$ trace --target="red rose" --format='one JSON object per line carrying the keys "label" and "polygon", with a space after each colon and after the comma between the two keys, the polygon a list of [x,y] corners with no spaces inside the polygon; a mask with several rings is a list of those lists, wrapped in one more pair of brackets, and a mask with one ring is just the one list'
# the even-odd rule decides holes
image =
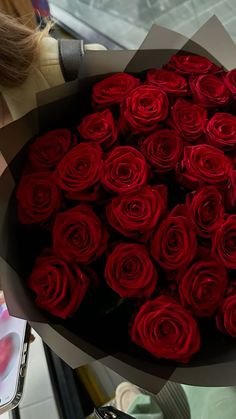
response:
{"label": "red rose", "polygon": [[59,210],[61,203],[61,197],[60,190],[53,181],[52,175],[45,172],[43,173],[38,172],[28,175],[22,176],[17,191],[18,211],[18,215],[20,223],[25,224],[42,223],[47,221]]}
{"label": "red rose", "polygon": [[174,169],[182,154],[183,149],[183,145],[182,140],[180,136],[177,131],[167,129],[163,129],[155,132],[147,137],[143,143],[141,149],[147,160],[156,171],[161,174],[166,173]]}
{"label": "red rose", "polygon": [[168,122],[174,129],[178,131],[182,138],[188,143],[193,143],[201,137],[203,136],[205,129],[207,121],[207,111],[199,106],[191,103],[183,99],[177,99],[174,105],[171,110],[171,117]]}
{"label": "red rose", "polygon": [[112,114],[109,110],[104,110],[103,112],[99,112],[88,115],[83,118],[82,121],[77,128],[80,135],[84,140],[97,143],[105,150],[109,149],[117,142],[118,136],[118,132],[115,121]]}
{"label": "red rose", "polygon": [[107,247],[108,235],[100,220],[91,208],[85,204],[81,204],[57,215],[54,226],[53,233],[53,249],[55,254],[59,257],[69,262],[82,263],[89,263],[93,261],[104,253]]}
{"label": "red rose", "polygon": [[147,239],[150,235],[162,216],[164,215],[166,209],[167,197],[167,190],[162,184],[154,187],[146,186],[139,190],[124,194],[112,199],[111,203],[107,206],[107,218],[111,226],[125,236],[135,238]]}
{"label": "red rose", "polygon": [[73,315],[78,309],[87,291],[89,284],[89,279],[81,270],[78,265],[68,265],[62,260],[55,256],[43,256],[38,258],[28,281],[29,287],[33,290],[36,295],[35,303],[41,308],[47,311],[54,316],[64,319]]}
{"label": "red rose", "polygon": [[[212,258],[211,252],[211,248],[206,246],[201,245],[201,240],[200,243],[198,242],[197,252],[196,253],[194,259],[190,265],[182,265],[184,266],[180,268],[182,269],[174,270],[166,270],[165,268],[165,277],[168,281],[173,282],[178,285],[187,272],[193,262],[197,261],[201,260],[199,261],[211,260]],[[205,242],[204,245],[206,244]],[[178,297],[179,299],[179,294]]]}
{"label": "red rose", "polygon": [[192,223],[190,220],[185,207],[181,205],[178,205],[162,223],[154,234],[151,245],[151,253],[155,260],[165,269],[176,270],[188,265],[195,257],[197,250],[196,232]]}
{"label": "red rose", "polygon": [[94,84],[93,89],[92,96],[94,107],[101,109],[112,106],[121,102],[126,94],[127,94],[140,84],[140,80],[126,73],[117,73],[110,76]]}
{"label": "red rose", "polygon": [[76,139],[74,135],[67,129],[57,129],[59,130],[50,131],[42,136],[37,138],[29,147],[29,160],[34,170],[41,171],[39,172],[54,170],[59,162],[68,151],[75,145]]}
{"label": "red rose", "polygon": [[177,96],[175,95],[182,96],[187,95],[188,91],[188,86],[187,82],[184,77],[180,75],[175,72],[161,69],[152,69],[147,71],[147,77],[146,81],[153,84],[157,86],[168,94],[172,96]]}
{"label": "red rose", "polygon": [[218,78],[213,74],[208,74],[206,75],[202,75],[190,78],[189,82],[193,95],[195,102],[207,108],[216,107],[226,106],[229,102],[230,97],[229,92],[222,80]]}
{"label": "red rose", "polygon": [[206,133],[207,139],[209,144],[216,147],[227,151],[228,150],[230,151],[236,149],[236,117],[228,113],[216,113],[210,120],[206,128]]}
{"label": "red rose", "polygon": [[130,92],[124,99],[121,104],[121,116],[119,124],[120,128],[123,133],[131,132],[132,135],[148,133],[158,128],[158,122],[165,120],[167,116],[169,102],[166,93],[155,86],[146,84],[139,86]]}
{"label": "red rose", "polygon": [[216,324],[218,329],[222,332],[228,334],[233,337],[236,337],[236,294],[233,294],[225,299],[222,304],[218,313],[216,317]]}
{"label": "red rose", "polygon": [[231,269],[236,269],[236,215],[229,215],[225,222],[220,225],[213,238],[212,249],[213,256],[217,258],[226,268]]}
{"label": "red rose", "polygon": [[214,186],[205,186],[196,192],[188,194],[186,198],[186,204],[188,208],[189,214],[196,226],[200,236],[206,238],[210,238],[215,231],[220,227],[224,219],[224,208],[222,195],[220,193]]}
{"label": "red rose", "polygon": [[229,178],[231,170],[231,161],[226,157],[222,151],[212,146],[204,144],[193,146],[188,146],[184,148],[184,156],[182,161],[177,166],[177,179],[178,183],[187,188],[194,189],[205,184],[219,185],[226,182]]}
{"label": "red rose", "polygon": [[197,352],[200,348],[201,342],[199,330],[196,322],[188,311],[168,296],[161,296],[153,300],[148,301],[142,305],[134,320],[131,331],[131,338],[136,344],[144,348],[158,358],[164,358],[186,363],[190,360],[191,356]]}
{"label": "red rose", "polygon": [[121,243],[117,245],[115,249],[108,257],[105,270],[105,279],[110,287],[123,298],[129,297],[150,298],[156,288],[158,277],[157,272],[150,258],[147,250],[145,246],[140,244]]}
{"label": "red rose", "polygon": [[178,73],[190,75],[193,74],[200,74],[213,73],[220,72],[221,68],[216,65],[212,62],[206,58],[198,55],[184,54],[186,55],[173,55],[167,65],[168,69],[177,71]]}
{"label": "red rose", "polygon": [[130,191],[139,186],[141,186],[147,183],[149,172],[149,168],[147,163],[145,159],[141,153],[134,148],[129,146],[121,146],[115,148],[108,156],[104,164],[103,172],[102,181],[103,186],[109,190],[119,194],[123,192]]}
{"label": "red rose", "polygon": [[68,153],[64,157],[58,165],[55,174],[54,173],[55,180],[59,187],[64,191],[67,198],[74,200],[81,200],[88,201],[97,200],[99,188],[100,187],[103,163],[103,155],[102,150],[98,144],[87,143],[81,143],[75,147]]}
{"label": "red rose", "polygon": [[236,69],[233,69],[223,74],[222,79],[227,88],[235,99],[236,93]]}
{"label": "red rose", "polygon": [[211,317],[223,300],[228,281],[226,269],[220,265],[216,260],[208,260],[204,261],[200,261],[193,264],[180,281],[179,290],[180,299],[183,306],[191,310],[193,315],[201,317]]}

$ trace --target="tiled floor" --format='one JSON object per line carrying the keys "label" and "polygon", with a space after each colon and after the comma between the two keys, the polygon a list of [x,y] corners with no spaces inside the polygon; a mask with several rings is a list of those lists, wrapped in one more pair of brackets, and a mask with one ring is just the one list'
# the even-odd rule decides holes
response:
{"label": "tiled floor", "polygon": [[31,344],[30,348],[27,372],[23,397],[20,406],[21,419],[58,419],[58,415],[51,384],[47,365],[42,343],[40,337],[35,335],[36,337],[35,341]]}
{"label": "tiled floor", "polygon": [[0,414],[0,418],[3,419],[10,419],[10,417],[9,413],[5,413],[1,415]]}
{"label": "tiled floor", "polygon": [[125,0],[51,0],[51,3],[63,8],[104,34],[116,41],[120,44],[127,48],[137,48],[140,44],[153,23],[175,30],[185,35],[190,36],[210,17],[215,14],[222,22],[236,42],[236,0],[133,0],[129,1]]}

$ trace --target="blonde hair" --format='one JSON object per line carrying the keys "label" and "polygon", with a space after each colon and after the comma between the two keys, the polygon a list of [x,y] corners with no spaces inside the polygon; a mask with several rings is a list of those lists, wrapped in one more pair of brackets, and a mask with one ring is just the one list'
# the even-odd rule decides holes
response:
{"label": "blonde hair", "polygon": [[10,87],[18,86],[26,80],[29,74],[30,69],[38,55],[38,49],[40,41],[43,37],[48,35],[50,30],[51,24],[48,24],[45,29],[41,32],[37,30],[35,31],[23,25],[19,20],[6,15],[0,12],[0,85]]}

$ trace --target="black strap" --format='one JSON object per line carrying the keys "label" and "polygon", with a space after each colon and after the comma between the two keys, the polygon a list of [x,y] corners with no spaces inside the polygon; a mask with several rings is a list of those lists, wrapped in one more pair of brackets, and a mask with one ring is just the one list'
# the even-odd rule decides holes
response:
{"label": "black strap", "polygon": [[80,78],[83,72],[84,42],[81,40],[60,39],[59,42],[59,59],[62,72],[64,78],[66,82],[76,80],[74,79]]}

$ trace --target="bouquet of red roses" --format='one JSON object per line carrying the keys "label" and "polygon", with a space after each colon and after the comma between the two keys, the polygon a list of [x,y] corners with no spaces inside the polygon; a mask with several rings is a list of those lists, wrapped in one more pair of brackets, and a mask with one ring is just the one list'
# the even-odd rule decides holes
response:
{"label": "bouquet of red roses", "polygon": [[98,293],[108,293],[109,287],[117,298],[114,309],[128,299],[130,316],[127,320],[125,333],[129,334],[132,341],[157,357],[186,363],[201,348],[201,330],[206,319],[209,326],[236,338],[236,290],[235,281],[236,259],[236,118],[235,114],[236,70],[225,71],[205,57],[185,53],[174,55],[163,68],[150,69],[138,75],[116,73],[94,84],[86,93],[88,105],[74,123],[66,127],[50,131],[33,140],[27,147],[27,162],[17,188],[18,217],[26,235],[30,232],[39,249],[27,282],[37,305],[51,315],[64,319],[79,317],[81,307],[89,303],[93,316],[97,315],[92,303],[99,304]]}
{"label": "bouquet of red roses", "polygon": [[98,360],[127,379],[155,393],[161,384],[159,378],[196,385],[235,385],[234,364],[236,357],[235,335],[236,323],[235,317],[236,283],[234,278],[236,258],[235,225],[236,211],[235,188],[236,137],[235,131],[236,53],[235,46],[217,19],[212,17],[190,41],[178,34],[163,28],[152,28],[139,51],[111,51],[87,52],[84,58],[84,70],[79,80],[48,90],[38,96],[38,109],[0,130],[0,149],[7,167],[0,179],[0,274],[8,307],[13,316],[25,318],[51,348],[73,368]]}

